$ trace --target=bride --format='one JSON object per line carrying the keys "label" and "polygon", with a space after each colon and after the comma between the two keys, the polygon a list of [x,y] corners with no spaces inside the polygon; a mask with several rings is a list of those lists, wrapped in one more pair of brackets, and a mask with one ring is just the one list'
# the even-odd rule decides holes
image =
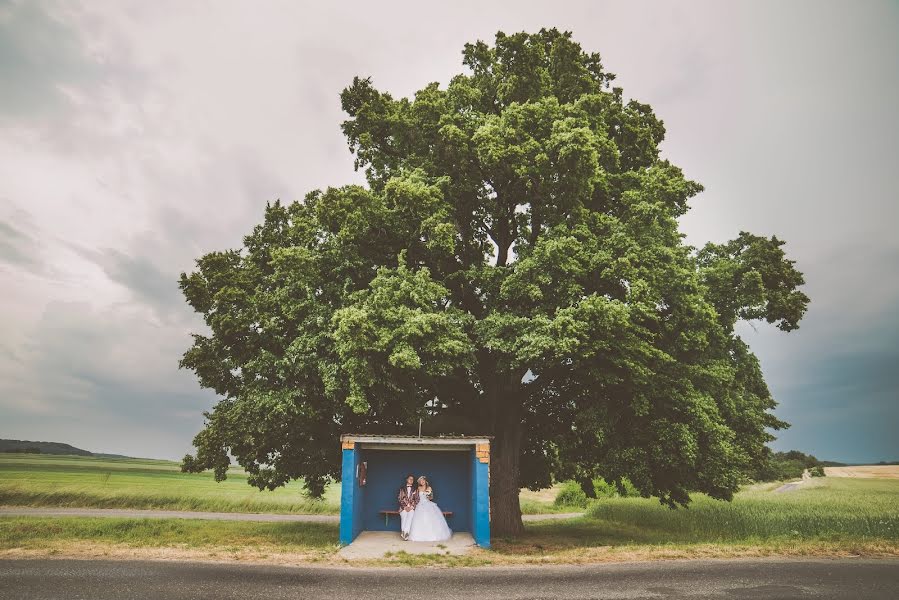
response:
{"label": "bride", "polygon": [[438,505],[433,502],[434,494],[432,489],[425,476],[420,476],[418,482],[419,502],[414,511],[407,540],[415,541],[444,541],[452,538],[452,532],[447,523],[442,511]]}

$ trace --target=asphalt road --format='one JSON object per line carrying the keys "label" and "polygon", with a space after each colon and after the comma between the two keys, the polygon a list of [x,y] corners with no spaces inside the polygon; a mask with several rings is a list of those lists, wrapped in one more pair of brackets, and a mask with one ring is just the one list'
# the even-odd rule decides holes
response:
{"label": "asphalt road", "polygon": [[264,599],[309,598],[366,600],[395,598],[462,599],[501,599],[686,598],[748,598],[755,599],[808,598],[893,599],[899,597],[899,560],[782,560],[684,561],[555,567],[452,569],[376,569],[317,567],[286,567],[158,561],[115,561],[48,559],[0,560],[0,599],[66,599],[115,600],[136,599]]}

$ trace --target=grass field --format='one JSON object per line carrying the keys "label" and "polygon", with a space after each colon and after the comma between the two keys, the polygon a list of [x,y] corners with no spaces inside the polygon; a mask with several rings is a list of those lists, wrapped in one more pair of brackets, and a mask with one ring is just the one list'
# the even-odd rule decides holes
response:
{"label": "grass field", "polygon": [[220,483],[215,482],[211,472],[196,474],[181,473],[179,464],[171,461],[139,459],[101,459],[88,457],[13,454],[0,454],[0,505],[160,509],[229,512],[262,512],[308,514],[339,514],[340,485],[330,486],[322,500],[313,500],[305,497],[300,482],[295,482],[274,491],[259,491],[247,484],[245,473],[240,469],[232,467],[226,480]]}
{"label": "grass field", "polygon": [[[513,539],[494,538],[492,551],[479,550],[465,557],[395,555],[376,564],[437,565],[481,565],[594,562],[670,558],[765,556],[899,556],[899,481],[891,479],[827,478],[811,480],[794,491],[775,493],[776,484],[755,485],[740,492],[732,503],[718,502],[697,493],[689,509],[669,510],[650,498],[606,498],[593,503],[585,517],[567,521],[528,523],[524,535]],[[56,555],[109,556],[246,560],[288,564],[311,561],[337,561],[337,524],[222,522],[180,520],[112,519],[65,517],[0,517],[0,556]],[[543,504],[554,495],[550,491],[534,493],[530,501]]]}
{"label": "grass field", "polygon": [[769,485],[753,487],[742,492],[731,503],[716,501],[700,494],[695,495],[689,509],[672,511],[649,499],[614,499],[594,505],[590,514],[598,521],[638,528],[647,535],[663,534],[666,540],[688,541],[728,541],[777,538],[792,539],[843,539],[849,537],[861,539],[881,539],[899,542],[899,482],[876,480],[850,480],[836,478],[812,479],[798,490],[773,494]]}
{"label": "grass field", "polygon": [[[170,461],[142,459],[100,459],[91,457],[15,454],[0,454],[0,505],[59,507],[126,508],[227,512],[315,514],[339,514],[340,483],[330,485],[321,501],[305,498],[300,481],[274,491],[259,491],[247,484],[245,473],[239,468],[232,468],[224,482],[216,483],[211,473],[191,474],[180,472],[180,464]],[[531,492],[524,490],[522,494],[522,510],[527,514],[565,512],[571,508],[553,506],[554,490]]]}
{"label": "grass field", "polygon": [[525,535],[517,539],[495,540],[495,551],[503,555],[532,556],[549,555],[586,558],[614,551],[654,548],[656,551],[715,550],[726,553],[738,550],[769,551],[787,551],[803,553],[838,552],[899,555],[899,481],[826,478],[815,480],[794,491],[774,494],[772,485],[754,486],[738,494],[732,503],[719,502],[697,493],[688,509],[672,510],[661,506],[655,499],[617,498],[602,500],[593,504],[586,518],[558,523],[535,523],[529,526]]}

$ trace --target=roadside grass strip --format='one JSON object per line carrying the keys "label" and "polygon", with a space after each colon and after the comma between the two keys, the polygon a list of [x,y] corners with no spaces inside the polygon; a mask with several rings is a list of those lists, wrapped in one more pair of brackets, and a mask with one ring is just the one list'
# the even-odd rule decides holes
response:
{"label": "roadside grass strip", "polygon": [[260,559],[273,555],[283,555],[288,558],[318,561],[333,555],[338,549],[338,525],[326,523],[272,523],[170,519],[133,519],[66,517],[1,517],[0,522],[0,556],[55,555],[82,555],[105,556],[126,554],[132,556],[161,554],[176,557],[228,557],[240,559]]}

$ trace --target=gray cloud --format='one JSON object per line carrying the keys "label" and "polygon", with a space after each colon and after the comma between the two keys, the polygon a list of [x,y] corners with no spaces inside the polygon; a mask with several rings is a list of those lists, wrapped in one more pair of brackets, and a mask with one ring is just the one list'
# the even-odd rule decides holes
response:
{"label": "gray cloud", "polygon": [[898,460],[899,456],[896,445],[895,425],[899,419],[899,312],[895,308],[881,314],[866,330],[855,333],[865,337],[866,343],[859,346],[854,339],[845,348],[837,337],[827,346],[807,350],[804,355],[793,357],[794,371],[789,378],[780,376],[772,384],[773,393],[783,399],[782,416],[794,424],[788,438],[794,447],[802,447],[822,458],[861,462],[873,460],[880,456],[882,460]]}
{"label": "gray cloud", "polygon": [[40,262],[37,255],[37,244],[31,237],[7,222],[0,221],[0,261],[6,262],[28,268],[35,268]]}
{"label": "gray cloud", "polygon": [[[202,423],[202,413],[211,403],[213,395],[200,390],[191,374],[177,369],[177,361],[189,343],[189,337],[177,328],[154,322],[146,312],[124,305],[99,311],[84,303],[49,303],[33,333],[32,341],[18,350],[28,366],[19,371],[16,380],[0,382],[0,407],[10,415],[4,419],[3,434],[12,434],[7,430],[13,422],[33,436],[45,426],[86,449],[127,453],[141,452],[176,458],[188,450],[190,440]],[[136,438],[134,432],[141,432],[145,439]],[[172,447],[159,445],[163,439]]]}
{"label": "gray cloud", "polygon": [[3,92],[0,96],[0,117],[27,117],[34,118],[55,113],[68,104],[64,89],[66,85],[92,83],[99,79],[99,70],[85,58],[84,47],[76,33],[50,12],[48,3],[6,0],[0,1],[0,81],[4,81]]}
{"label": "gray cloud", "polygon": [[134,292],[134,300],[155,309],[161,317],[168,316],[174,307],[181,307],[183,302],[177,284],[177,275],[158,267],[145,255],[131,255],[113,248],[98,250],[77,247],[76,251],[101,267],[110,280],[120,284]]}

